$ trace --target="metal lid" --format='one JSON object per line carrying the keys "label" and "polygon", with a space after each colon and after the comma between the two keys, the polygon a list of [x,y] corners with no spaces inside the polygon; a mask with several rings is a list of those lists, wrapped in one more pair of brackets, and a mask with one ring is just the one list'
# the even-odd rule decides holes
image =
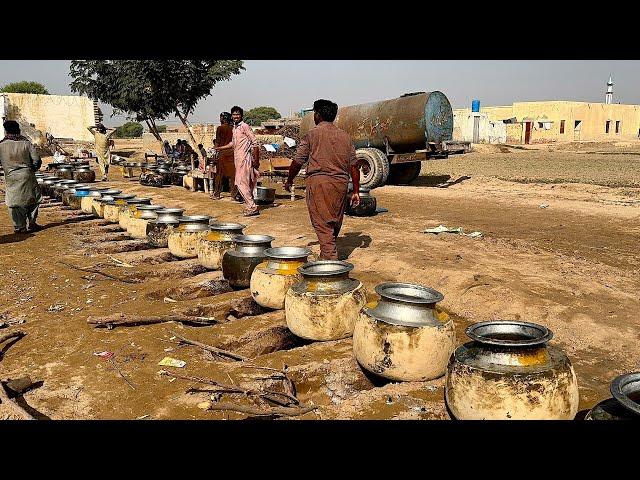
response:
{"label": "metal lid", "polygon": [[510,320],[504,320],[502,321],[490,321],[477,323],[468,327],[465,332],[469,338],[480,343],[492,345],[516,347],[524,347],[544,344],[553,338],[553,333],[544,326],[532,323]]}
{"label": "metal lid", "polygon": [[269,243],[276,239],[272,236],[264,235],[252,234],[250,235],[237,235],[233,236],[233,240],[235,243],[248,244],[252,244]]}
{"label": "metal lid", "polygon": [[208,224],[209,220],[212,217],[205,215],[193,215],[189,216],[182,216],[177,219],[181,223],[204,223]]}
{"label": "metal lid", "polygon": [[640,372],[635,372],[633,373],[624,374],[615,378],[610,387],[611,393],[615,399],[627,409],[637,414],[640,414],[640,404],[635,400],[640,400]]}
{"label": "metal lid", "polygon": [[269,248],[264,251],[266,258],[285,260],[300,259],[306,259],[311,254],[311,250],[307,248],[303,247],[277,247],[273,248]]}
{"label": "metal lid", "polygon": [[298,268],[298,272],[305,276],[320,277],[327,277],[341,275],[349,272],[355,268],[353,264],[347,262],[335,260],[319,260],[317,261],[308,262]]}
{"label": "metal lid", "polygon": [[218,231],[225,231],[232,230],[232,231],[245,229],[246,225],[241,224],[237,223],[225,222],[219,222],[210,222],[211,230]]}
{"label": "metal lid", "polygon": [[388,299],[407,303],[420,304],[434,304],[443,300],[445,295],[431,288],[416,284],[393,282],[384,282],[375,287],[375,292],[382,297]]}

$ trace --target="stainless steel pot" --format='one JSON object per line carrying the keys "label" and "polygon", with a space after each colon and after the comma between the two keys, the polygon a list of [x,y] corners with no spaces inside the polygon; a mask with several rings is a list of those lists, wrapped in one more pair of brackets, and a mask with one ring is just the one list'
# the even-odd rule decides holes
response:
{"label": "stainless steel pot", "polygon": [[348,198],[345,213],[352,216],[370,216],[375,214],[377,206],[376,198],[370,193],[370,189],[362,187],[359,188],[360,202],[356,207],[352,207],[350,200],[352,189],[349,189],[347,193]]}
{"label": "stainless steel pot", "polygon": [[178,218],[179,224],[178,230],[186,232],[201,232],[210,230],[209,222],[212,217],[205,215],[192,215],[190,216],[182,216]]}
{"label": "stainless steel pot", "polygon": [[184,209],[178,208],[169,208],[163,209],[157,211],[158,216],[156,221],[159,223],[172,223],[179,224],[179,218],[183,216]]}
{"label": "stainless steel pot", "polygon": [[261,186],[257,186],[254,195],[254,200],[256,204],[265,205],[274,203],[275,198],[275,188],[270,188]]}
{"label": "stainless steel pot", "polygon": [[588,420],[640,420],[640,372],[635,372],[621,375],[615,378],[610,386],[610,391],[613,397],[599,403],[589,411],[585,419]]}
{"label": "stainless steel pot", "polygon": [[228,280],[231,286],[237,288],[249,288],[251,276],[255,267],[263,261],[265,257],[265,250],[271,247],[271,243],[275,238],[267,235],[237,235],[233,237],[234,248],[225,252],[222,261],[222,265],[223,277]]}

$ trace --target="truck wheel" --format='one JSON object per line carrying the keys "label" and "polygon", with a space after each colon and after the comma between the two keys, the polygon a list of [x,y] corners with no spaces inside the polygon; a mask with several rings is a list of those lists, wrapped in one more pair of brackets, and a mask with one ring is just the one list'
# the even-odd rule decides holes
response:
{"label": "truck wheel", "polygon": [[409,162],[411,163],[391,164],[390,167],[390,172],[387,183],[394,185],[408,185],[420,175],[421,167],[421,162]]}
{"label": "truck wheel", "polygon": [[383,186],[387,181],[389,174],[389,163],[385,154],[381,151],[375,148],[363,148],[356,151],[356,155],[361,175],[360,182],[360,186],[371,189]]}

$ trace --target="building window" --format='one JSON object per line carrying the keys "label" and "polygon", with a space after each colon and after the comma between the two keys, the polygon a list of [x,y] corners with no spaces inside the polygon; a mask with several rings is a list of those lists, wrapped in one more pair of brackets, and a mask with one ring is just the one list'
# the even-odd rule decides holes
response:
{"label": "building window", "polygon": [[565,124],[565,120],[561,120],[560,123],[560,134],[564,134]]}
{"label": "building window", "polygon": [[618,134],[620,133],[620,125],[621,121],[616,121],[615,128],[615,133]]}
{"label": "building window", "polygon": [[610,129],[610,123],[611,123],[610,121],[606,121],[605,132],[607,134],[609,133]]}

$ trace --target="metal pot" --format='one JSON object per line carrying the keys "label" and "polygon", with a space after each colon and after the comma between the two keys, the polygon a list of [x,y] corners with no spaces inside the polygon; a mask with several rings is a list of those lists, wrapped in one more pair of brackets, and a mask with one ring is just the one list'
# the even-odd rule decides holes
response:
{"label": "metal pot", "polygon": [[55,182],[59,180],[58,177],[51,176],[47,176],[42,179],[41,190],[42,194],[47,197],[52,196],[52,192],[51,187]]}
{"label": "metal pot", "polygon": [[[92,213],[100,218],[104,218],[104,206],[107,201],[113,201],[114,199],[112,195],[117,195],[121,193],[120,190],[108,188],[102,191],[98,190],[92,192],[89,198],[85,198],[81,200],[81,207],[84,213]],[[88,201],[90,205],[86,205]],[[99,193],[99,196],[94,194]]]}
{"label": "metal pot", "polygon": [[56,184],[55,183],[53,189],[54,193],[54,197],[61,201],[62,201],[62,196],[63,192],[74,185],[78,184],[78,182],[73,180],[63,180]]}
{"label": "metal pot", "polygon": [[105,203],[103,210],[104,214],[103,218],[108,221],[112,223],[119,223],[120,212],[125,210],[127,207],[126,201],[136,197],[134,194],[118,194],[113,196],[112,194],[113,200]]}
{"label": "metal pot", "polygon": [[254,200],[256,204],[263,205],[272,204],[275,199],[275,188],[270,188],[261,186],[257,186],[254,192]]}
{"label": "metal pot", "polygon": [[182,186],[183,184],[183,177],[187,174],[188,174],[190,170],[191,169],[178,167],[179,168],[174,169],[171,174],[171,183],[176,186]]}
{"label": "metal pot", "polygon": [[302,280],[291,287],[285,295],[285,316],[288,327],[292,333],[302,338],[319,341],[335,340],[351,336],[358,314],[366,302],[366,293],[362,283],[358,280],[349,278],[349,273],[355,268],[351,263],[334,260],[321,260],[307,263],[297,269],[302,276]]}
{"label": "metal pot", "polygon": [[168,247],[172,255],[181,258],[196,258],[198,241],[205,236],[210,230],[209,224],[210,216],[202,215],[196,215],[194,216],[183,216],[178,218],[179,224],[168,236]]}
{"label": "metal pot", "polygon": [[157,219],[157,211],[165,208],[159,205],[137,205],[135,212],[131,212],[127,224],[127,233],[133,238],[142,239],[147,237],[147,228],[149,220],[153,220]]}
{"label": "metal pot", "polygon": [[348,198],[345,213],[352,216],[370,216],[375,214],[377,206],[376,198],[370,193],[370,189],[362,187],[359,188],[360,202],[357,207],[352,207],[350,200],[352,189],[349,189],[347,193]]}
{"label": "metal pot", "polygon": [[165,177],[163,175],[153,171],[145,171],[140,174],[139,180],[141,184],[146,186],[161,187],[163,186],[164,179]]}
{"label": "metal pot", "polygon": [[171,172],[169,169],[165,168],[159,168],[156,173],[162,176],[162,183],[163,185],[167,185],[171,184]]}
{"label": "metal pot", "polygon": [[589,411],[585,419],[588,420],[640,420],[640,372],[635,372],[621,375],[615,378],[610,387],[612,397],[599,403]]}
{"label": "metal pot", "polygon": [[93,210],[93,200],[101,197],[104,192],[111,190],[107,187],[90,187],[88,194],[85,197],[81,198],[80,204],[80,208],[84,213],[91,214],[96,214]]}
{"label": "metal pot", "polygon": [[166,248],[168,245],[168,238],[169,236],[179,224],[178,220],[167,219],[163,220],[158,219],[154,220],[148,220],[146,232],[148,241],[152,246],[160,248]]}
{"label": "metal pot", "polygon": [[73,178],[73,170],[71,166],[62,166],[57,168],[56,172],[56,176],[57,176],[62,179],[72,180]]}
{"label": "metal pot", "polygon": [[120,212],[119,217],[119,223],[120,227],[124,230],[128,230],[128,226],[129,220],[135,213],[138,205],[151,205],[151,198],[147,197],[135,197],[130,199],[125,199],[127,207]]}
{"label": "metal pot", "polygon": [[363,309],[356,322],[353,334],[353,348],[355,357],[363,368],[382,377],[398,381],[422,381],[434,379],[444,375],[450,357],[455,348],[455,334],[453,322],[446,313],[437,309],[436,304],[444,298],[442,294],[431,288],[415,284],[390,282],[378,285],[374,291],[382,298],[377,302],[373,302]]}
{"label": "metal pot", "polygon": [[63,191],[63,203],[76,210],[81,210],[81,200],[89,194],[89,187],[86,185],[82,185],[78,184],[73,186],[73,187]]}
{"label": "metal pot", "polygon": [[290,287],[302,279],[302,275],[298,272],[298,268],[306,263],[311,252],[308,248],[300,247],[277,247],[264,250],[266,260],[255,268],[251,276],[250,283],[251,295],[258,304],[264,307],[274,309],[284,309],[285,296]]}
{"label": "metal pot", "polygon": [[233,247],[233,237],[236,235],[242,235],[245,225],[234,223],[228,223],[210,222],[210,232],[204,237],[199,240],[197,250],[199,263],[206,268],[212,270],[217,270],[221,269],[222,263],[222,258],[225,252]]}
{"label": "metal pot", "polygon": [[73,173],[73,179],[82,182],[87,183],[91,183],[95,182],[96,177],[96,173],[87,165],[85,166],[81,166],[75,169]]}
{"label": "metal pot", "polygon": [[179,223],[178,219],[183,216],[184,209],[176,208],[169,208],[167,209],[162,209],[157,211],[157,222],[168,222],[173,223],[174,221],[177,225]]}
{"label": "metal pot", "polygon": [[233,237],[234,248],[226,251],[223,256],[222,265],[223,277],[228,280],[231,286],[235,288],[248,288],[250,285],[251,276],[255,267],[263,261],[265,257],[265,250],[271,247],[271,243],[275,238],[267,235],[237,235]]}
{"label": "metal pot", "polygon": [[452,415],[458,419],[573,419],[577,413],[579,398],[576,376],[568,357],[558,348],[546,344],[553,337],[552,332],[543,326],[531,323],[516,321],[493,321],[474,324],[466,329],[466,333],[473,341],[460,346],[450,358],[445,385],[445,398]]}

